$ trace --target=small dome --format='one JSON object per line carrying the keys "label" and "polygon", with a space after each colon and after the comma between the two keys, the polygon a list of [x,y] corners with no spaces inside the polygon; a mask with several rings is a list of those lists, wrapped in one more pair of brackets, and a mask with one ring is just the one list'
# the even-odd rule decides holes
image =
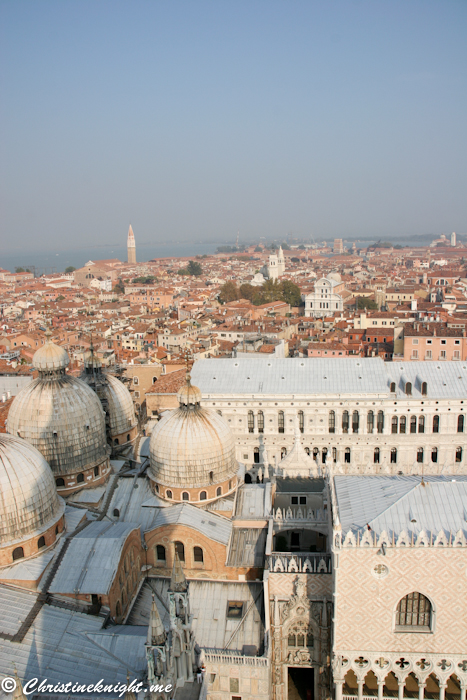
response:
{"label": "small dome", "polygon": [[172,411],[159,422],[153,431],[150,442],[150,465],[149,476],[153,481],[166,486],[186,488],[196,488],[218,483],[222,483],[236,476],[238,469],[235,453],[235,443],[233,435],[227,422],[216,412],[200,406],[201,394],[199,389],[190,385],[188,380],[186,385],[178,392],[180,407]]}
{"label": "small dome", "polygon": [[130,393],[126,386],[118,379],[112,375],[106,374],[107,385],[103,390],[103,396],[108,400],[108,411],[110,422],[110,427],[112,436],[121,434],[129,430],[137,425],[137,421],[132,398]]}
{"label": "small dome", "polygon": [[48,462],[56,477],[76,473],[101,463],[107,458],[106,438],[104,413],[98,397],[86,383],[69,375],[63,374],[56,377],[40,376],[24,387],[17,395],[12,404],[8,415],[7,430],[11,434],[25,439],[40,451]]}
{"label": "small dome", "polygon": [[337,283],[341,283],[342,279],[340,274],[336,272],[332,272],[334,273],[330,273],[327,275],[327,279],[335,281]]}
{"label": "small dome", "polygon": [[93,369],[92,368],[97,369],[102,367],[102,361],[97,357],[95,353],[89,351],[84,354],[84,364],[85,368]]}
{"label": "small dome", "polygon": [[40,371],[50,371],[63,370],[68,366],[70,361],[67,352],[61,347],[53,343],[48,340],[45,344],[35,352],[32,362],[34,368]]}
{"label": "small dome", "polygon": [[200,404],[202,397],[201,392],[198,387],[192,386],[190,382],[191,377],[188,373],[186,383],[180,388],[177,394],[177,399],[181,405],[186,405],[184,406]]}
{"label": "small dome", "polygon": [[0,434],[0,547],[30,538],[51,526],[60,519],[64,511],[64,504],[57,494],[53,475],[48,464],[40,452],[25,441],[7,434]]}

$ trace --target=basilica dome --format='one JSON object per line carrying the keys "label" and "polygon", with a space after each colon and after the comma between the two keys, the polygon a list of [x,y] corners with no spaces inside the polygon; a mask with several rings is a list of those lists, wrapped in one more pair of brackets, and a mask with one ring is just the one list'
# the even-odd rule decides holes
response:
{"label": "basilica dome", "polygon": [[201,393],[198,387],[192,387],[188,376],[187,384],[178,391],[179,408],[172,411],[159,422],[153,431],[150,442],[150,468],[148,474],[150,478],[156,485],[156,491],[161,495],[174,500],[207,500],[224,495],[234,488],[238,469],[235,453],[235,444],[233,435],[225,419],[215,411],[200,406]]}
{"label": "basilica dome", "polygon": [[59,488],[74,487],[74,491],[85,485],[95,485],[95,478],[100,477],[108,470],[108,455],[106,440],[104,412],[97,396],[86,383],[65,373],[68,357],[67,353],[49,341],[34,354],[33,364],[39,371],[39,377],[31,382],[18,393],[11,406],[8,417],[7,429],[10,434],[25,439],[40,451],[51,467]]}
{"label": "basilica dome", "polygon": [[100,360],[91,352],[86,355],[84,360],[85,370],[81,378],[95,391],[100,400],[106,415],[106,421],[109,441],[113,447],[117,445],[123,446],[137,437],[137,422],[132,397],[126,386],[116,377],[110,374],[102,372]]}
{"label": "basilica dome", "polygon": [[[54,532],[53,540],[55,540],[55,527],[62,518],[64,511],[64,502],[57,494],[53,475],[48,464],[40,452],[25,441],[7,434],[0,434],[0,566],[11,562],[11,557],[4,561],[5,548],[24,542],[40,535],[52,528]],[[36,542],[33,551],[37,554],[38,548]],[[24,550],[21,556],[25,555]]]}

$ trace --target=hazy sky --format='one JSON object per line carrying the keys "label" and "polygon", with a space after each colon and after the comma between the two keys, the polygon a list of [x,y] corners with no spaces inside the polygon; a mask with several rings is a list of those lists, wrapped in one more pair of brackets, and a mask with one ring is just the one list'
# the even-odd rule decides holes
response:
{"label": "hazy sky", "polygon": [[3,251],[26,247],[56,249],[124,241],[131,221],[138,244],[172,240],[233,240],[240,229],[240,240],[285,236],[289,231],[299,236],[378,236],[467,231],[467,0],[303,0],[211,0],[90,1],[0,0],[0,109],[1,131],[0,172],[0,240]]}

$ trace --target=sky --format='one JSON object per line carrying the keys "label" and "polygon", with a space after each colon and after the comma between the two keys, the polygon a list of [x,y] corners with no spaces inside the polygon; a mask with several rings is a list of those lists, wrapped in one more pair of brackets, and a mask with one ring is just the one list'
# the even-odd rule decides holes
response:
{"label": "sky", "polygon": [[467,2],[463,0],[192,0],[72,1],[0,0],[0,247],[4,252],[22,250],[66,250],[94,245],[123,245],[131,222],[138,246],[181,241],[235,241],[257,241],[261,237],[283,239],[288,234],[308,240],[338,237],[390,237],[467,233]]}

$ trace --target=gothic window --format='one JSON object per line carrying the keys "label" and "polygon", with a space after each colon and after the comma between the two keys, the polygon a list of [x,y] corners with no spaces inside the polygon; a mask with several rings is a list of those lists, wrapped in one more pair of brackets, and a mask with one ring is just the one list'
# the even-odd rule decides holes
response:
{"label": "gothic window", "polygon": [[397,463],[397,450],[394,446],[392,449],[391,447],[390,458],[390,462],[394,464]]}
{"label": "gothic window", "polygon": [[304,413],[303,411],[299,411],[298,414],[299,425],[299,429],[301,433],[304,433]]}
{"label": "gothic window", "polygon": [[331,410],[329,413],[329,433],[335,433],[335,411]]}
{"label": "gothic window", "polygon": [[429,630],[431,626],[431,619],[432,607],[430,601],[425,596],[418,592],[412,592],[400,600],[397,606],[396,613],[396,630],[402,631],[401,628],[412,628],[416,627],[425,630]]}
{"label": "gothic window", "polygon": [[206,500],[207,498],[207,493],[206,491],[202,491],[201,493],[200,491],[200,500]]}
{"label": "gothic window", "polygon": [[459,433],[463,433],[464,431],[464,415],[460,415],[458,416],[457,425],[457,432]]}
{"label": "gothic window", "polygon": [[349,413],[348,411],[344,411],[342,415],[342,429],[343,433],[348,433],[349,429]]}
{"label": "gothic window", "polygon": [[194,562],[201,563],[205,562],[204,561],[204,557],[203,550],[200,546],[195,546],[193,551],[194,555]]}
{"label": "gothic window", "polygon": [[187,501],[191,500],[190,499],[189,494],[188,492],[183,492],[182,495],[182,500]]}
{"label": "gothic window", "polygon": [[157,545],[156,548],[156,556],[158,561],[166,561],[166,550],[164,546],[162,545]]}
{"label": "gothic window", "polygon": [[38,541],[38,549],[44,548],[46,544],[45,540],[45,537],[43,536],[41,536]]}
{"label": "gothic window", "polygon": [[288,646],[291,647],[295,647],[296,645],[296,638],[294,634],[289,634],[288,637]]}
{"label": "gothic window", "polygon": [[416,433],[417,425],[417,418],[414,416],[412,416],[410,420],[410,433]]}
{"label": "gothic window", "polygon": [[359,427],[359,415],[358,411],[354,411],[352,415],[352,432],[354,433],[358,433]]}
{"label": "gothic window", "polygon": [[383,411],[379,411],[377,415],[377,432],[379,433],[383,433],[384,427],[384,415]]}
{"label": "gothic window", "polygon": [[345,449],[345,454],[344,459],[345,463],[350,463],[351,459],[351,451],[349,447],[348,447],[346,448]]}
{"label": "gothic window", "polygon": [[367,432],[372,435],[374,428],[374,413],[373,411],[369,411],[367,415]]}
{"label": "gothic window", "polygon": [[257,417],[258,425],[258,432],[260,433],[264,433],[264,414],[262,411],[258,411]]}
{"label": "gothic window", "polygon": [[278,432],[280,433],[284,433],[284,423],[285,425],[284,413],[283,411],[279,411],[278,416]]}
{"label": "gothic window", "polygon": [[184,545],[181,541],[176,541],[175,543],[174,541],[175,552],[177,553],[179,558],[181,562],[185,562],[185,554]]}
{"label": "gothic window", "polygon": [[374,462],[375,464],[379,464],[380,462],[380,447],[379,449],[378,447],[374,449]]}
{"label": "gothic window", "polygon": [[393,416],[391,422],[391,433],[393,434],[397,434],[398,430],[398,418],[397,416]]}
{"label": "gothic window", "polygon": [[440,424],[439,414],[438,416],[437,414],[433,416],[433,433],[439,433],[439,422]]}
{"label": "gothic window", "polygon": [[255,447],[254,450],[254,462],[255,464],[259,464],[260,460],[260,455],[259,448]]}
{"label": "gothic window", "polygon": [[417,463],[423,463],[424,457],[424,451],[422,447],[419,447],[417,450]]}
{"label": "gothic window", "polygon": [[406,432],[406,418],[405,416],[401,416],[399,422],[399,431],[401,434],[405,434]]}
{"label": "gothic window", "polygon": [[462,447],[457,447],[456,450],[456,459],[455,457],[456,462],[461,462],[462,460]]}
{"label": "gothic window", "polygon": [[431,460],[433,463],[437,463],[438,459],[438,449],[435,447],[432,448],[431,456]]}
{"label": "gothic window", "polygon": [[419,419],[418,428],[418,432],[420,433],[424,433],[425,431],[425,420],[424,416],[420,416]]}
{"label": "gothic window", "polygon": [[248,432],[250,433],[254,433],[254,415],[253,411],[248,411]]}

